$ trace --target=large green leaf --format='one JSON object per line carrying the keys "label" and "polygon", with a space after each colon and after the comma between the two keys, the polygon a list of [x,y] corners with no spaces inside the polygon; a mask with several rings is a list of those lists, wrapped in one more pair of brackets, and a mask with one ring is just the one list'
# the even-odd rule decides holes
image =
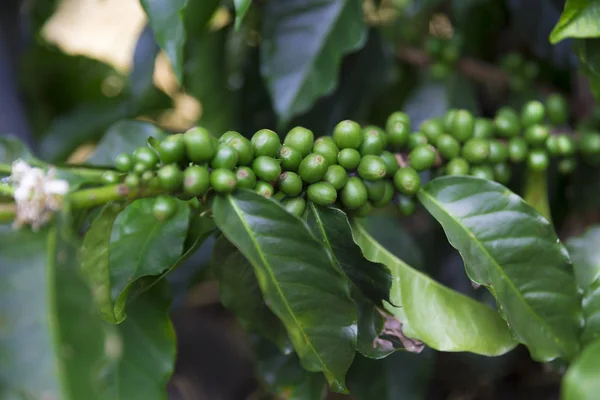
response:
{"label": "large green leaf", "polygon": [[112,125],[107,131],[103,138],[98,144],[92,156],[88,159],[88,163],[92,165],[105,165],[103,166],[113,165],[115,157],[121,153],[132,153],[137,147],[143,147],[147,140],[151,137],[158,139],[163,139],[166,135],[160,128],[151,123],[140,121],[127,120],[120,121]]}
{"label": "large green leaf", "polygon": [[557,237],[551,224],[518,196],[497,183],[473,177],[441,177],[430,182],[419,192],[419,198],[423,204],[442,226],[450,242],[461,254],[470,279],[478,284],[486,286],[495,297],[499,308],[516,339],[528,347],[533,358],[539,361],[547,361],[559,357],[572,358],[578,350],[578,339],[581,322],[581,308],[568,253]]}
{"label": "large green leaf", "polygon": [[338,71],[342,56],[361,47],[366,39],[366,28],[359,0],[288,0],[266,2],[262,14],[261,70],[271,95],[272,102],[281,122],[286,123],[293,117],[308,110],[318,98],[333,91],[337,83]]}
{"label": "large green leaf", "polygon": [[581,338],[584,346],[600,337],[600,227],[593,227],[580,237],[568,239],[567,245],[573,264],[577,285],[583,292],[582,306],[585,325]]}
{"label": "large green leaf", "polygon": [[178,81],[182,83],[183,69],[183,49],[186,38],[184,24],[184,11],[189,0],[140,0],[142,6],[149,19],[149,23],[154,33],[157,42],[165,52],[169,58],[175,75]]}
{"label": "large green leaf", "polygon": [[275,343],[282,351],[289,343],[283,325],[271,311],[265,303],[252,266],[239,250],[222,235],[216,242],[213,249],[213,256],[211,262],[211,268],[219,283],[220,298],[223,305],[232,311],[246,331],[258,332]]}
{"label": "large green leaf", "polygon": [[580,70],[588,76],[590,83],[590,88],[596,99],[600,99],[600,39],[579,39],[575,41],[574,48],[580,61],[579,66]]}
{"label": "large green leaf", "polygon": [[371,262],[365,258],[360,248],[353,240],[351,227],[345,214],[339,209],[327,207],[320,207],[309,202],[308,215],[308,223],[316,237],[325,243],[338,267],[344,272],[353,284],[352,296],[358,307],[358,337],[357,341],[358,349],[361,353],[373,358],[381,358],[394,351],[394,347],[383,348],[377,339],[384,329],[385,319],[376,307],[383,307],[383,301],[390,301],[390,291],[392,283],[392,277],[388,268],[384,264]]}
{"label": "large green leaf", "polygon": [[102,321],[94,311],[91,295],[77,268],[77,247],[71,234],[63,226],[54,226],[35,234],[26,229],[15,231],[3,224],[0,229],[0,316],[0,397],[8,399],[25,398],[37,399],[50,398],[69,400],[98,399],[97,389],[100,369],[104,362],[104,333]]}
{"label": "large green leaf", "polygon": [[303,222],[290,214],[274,200],[265,198],[254,192],[246,190],[238,190],[234,195],[216,197],[213,206],[214,218],[217,226],[228,239],[234,244],[253,266],[266,303],[283,323],[304,367],[311,372],[323,371],[334,391],[346,391],[344,376],[352,362],[356,349],[356,308],[349,294],[349,283],[333,261],[323,244],[317,240]]}
{"label": "large green leaf", "polygon": [[504,322],[494,310],[489,307],[440,284],[424,274],[412,268],[393,255],[370,236],[363,227],[355,223],[353,227],[353,236],[369,260],[385,264],[391,270],[394,281],[391,292],[391,300],[397,307],[387,305],[386,309],[402,323],[402,330],[407,337],[420,340],[430,347],[440,351],[464,351],[491,356],[504,354],[516,346]]}
{"label": "large green leaf", "polygon": [[555,44],[567,38],[581,38],[600,37],[600,26],[598,22],[600,18],[600,1],[596,0],[567,0],[565,4],[564,10],[558,22],[550,34],[550,43]]}
{"label": "large green leaf", "polygon": [[166,385],[174,370],[176,351],[176,340],[174,330],[169,318],[170,297],[167,284],[163,281],[161,285],[157,285],[132,301],[128,308],[128,317],[121,325],[109,327],[105,349],[110,361],[103,371],[103,395],[105,399],[152,400],[163,400],[167,398]]}
{"label": "large green leaf", "polygon": [[[119,213],[111,205],[107,205],[102,212],[94,221],[84,239],[82,266],[93,288],[97,305],[102,315],[108,322],[119,323],[126,317],[125,307],[129,293],[141,278],[161,275],[180,260],[184,247],[189,219],[189,208],[185,202],[178,201],[178,210],[173,217],[165,221],[158,221],[153,215],[152,209],[155,200],[150,198],[136,200]],[[154,284],[154,278],[149,283]]]}
{"label": "large green leaf", "polygon": [[585,348],[570,366],[562,382],[561,397],[562,400],[596,400],[600,391],[600,381],[598,377],[600,373],[600,341],[595,341]]}

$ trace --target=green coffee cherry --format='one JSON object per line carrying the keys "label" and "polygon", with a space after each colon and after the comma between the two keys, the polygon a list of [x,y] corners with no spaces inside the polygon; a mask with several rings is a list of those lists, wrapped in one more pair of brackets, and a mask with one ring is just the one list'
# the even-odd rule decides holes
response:
{"label": "green coffee cherry", "polygon": [[171,218],[177,211],[177,201],[173,198],[169,196],[158,196],[154,201],[153,207],[152,211],[154,216],[157,220],[162,222],[167,220]]}
{"label": "green coffee cherry", "polygon": [[586,161],[594,163],[600,161],[600,134],[588,132],[588,133],[583,134],[579,142],[579,149],[582,155]]}
{"label": "green coffee cherry", "polygon": [[210,185],[217,193],[221,194],[225,194],[230,193],[235,190],[237,182],[235,173],[228,169],[218,168],[213,170],[210,174]]}
{"label": "green coffee cherry", "polygon": [[470,170],[470,175],[476,177],[489,180],[494,180],[494,172],[493,168],[489,165],[475,165],[477,166],[472,166]]}
{"label": "green coffee cherry", "polygon": [[568,120],[568,116],[569,112],[568,105],[566,99],[562,96],[558,94],[550,94],[546,100],[546,108],[548,117],[550,121],[553,125],[558,126],[566,124]]}
{"label": "green coffee cherry", "polygon": [[133,160],[131,156],[129,154],[125,153],[121,153],[116,157],[114,162],[115,166],[116,169],[122,172],[128,172],[132,170],[133,166]]}
{"label": "green coffee cherry", "polygon": [[427,138],[423,133],[419,132],[414,132],[409,136],[408,143],[408,148],[411,150],[419,146],[424,145],[428,143],[428,139]]}
{"label": "green coffee cherry", "polygon": [[300,176],[305,182],[309,183],[313,183],[318,181],[322,179],[327,171],[329,165],[326,160],[321,154],[311,153],[304,158],[300,164],[298,171]]}
{"label": "green coffee cherry", "polygon": [[298,217],[302,217],[305,211],[306,207],[306,202],[303,198],[299,197],[292,198],[286,199],[282,201],[282,205],[289,213]]}
{"label": "green coffee cherry", "polygon": [[437,143],[438,138],[444,134],[444,130],[443,123],[441,120],[434,119],[430,119],[423,122],[421,125],[419,130],[425,135],[430,143]]}
{"label": "green coffee cherry", "polygon": [[464,142],[473,137],[474,131],[475,120],[473,116],[469,111],[465,110],[457,110],[454,116],[449,132],[460,142]]}
{"label": "green coffee cherry", "polygon": [[337,198],[337,192],[335,188],[330,184],[326,182],[318,182],[312,184],[308,186],[307,191],[307,196],[310,201],[318,205],[323,206],[334,204]]}
{"label": "green coffee cherry", "polygon": [[304,157],[310,153],[313,147],[314,141],[314,135],[312,131],[303,127],[295,127],[289,131],[284,140],[284,144],[293,148],[299,150],[303,157]]}
{"label": "green coffee cherry", "polygon": [[457,157],[448,162],[445,168],[445,174],[450,175],[459,176],[468,175],[470,170],[470,166],[468,162],[463,158]]}
{"label": "green coffee cherry", "polygon": [[497,140],[490,140],[489,145],[490,149],[488,158],[491,163],[502,163],[508,159],[508,146],[504,142]]}
{"label": "green coffee cherry", "polygon": [[279,137],[274,131],[267,129],[261,129],[254,134],[251,139],[251,143],[254,153],[254,157],[263,156],[274,158],[278,152],[281,145]]}
{"label": "green coffee cherry", "polygon": [[534,149],[529,152],[527,162],[529,169],[536,171],[543,171],[547,169],[549,165],[549,158],[547,153],[542,149]]}
{"label": "green coffee cherry", "polygon": [[548,128],[543,125],[535,124],[528,127],[525,132],[525,138],[528,143],[533,147],[537,147],[544,146],[550,134]]}
{"label": "green coffee cherry", "polygon": [[400,212],[405,216],[411,216],[416,210],[416,203],[414,199],[410,197],[399,195],[397,201]]}
{"label": "green coffee cherry", "polygon": [[203,166],[195,165],[187,167],[183,173],[183,190],[185,194],[192,196],[201,196],[205,194],[208,190],[210,184],[212,180],[209,176],[209,173],[207,168]]}
{"label": "green coffee cherry", "polygon": [[462,149],[462,157],[470,163],[481,163],[487,160],[490,154],[490,145],[489,140],[480,138],[472,138],[466,141]]}
{"label": "green coffee cherry", "polygon": [[319,154],[323,156],[329,165],[337,164],[337,156],[339,152],[338,148],[335,144],[332,138],[327,136],[328,137],[322,137],[316,140],[313,147],[313,153]]}
{"label": "green coffee cherry", "polygon": [[242,166],[237,169],[236,173],[237,187],[243,189],[253,189],[255,186],[257,181],[256,176],[252,169],[248,167]]}
{"label": "green coffee cherry", "polygon": [[132,172],[137,175],[140,176],[145,172],[151,169],[153,167],[144,163],[136,162],[133,167]]}
{"label": "green coffee cherry", "polygon": [[279,177],[279,182],[278,184],[279,190],[283,192],[286,196],[294,197],[300,194],[303,188],[303,182],[300,176],[293,172],[289,171],[282,173]]}
{"label": "green coffee cherry", "polygon": [[252,164],[252,168],[257,178],[267,182],[275,182],[279,177],[282,171],[279,161],[273,158],[266,156],[260,156],[255,158]]}
{"label": "green coffee cherry", "polygon": [[433,80],[443,80],[449,77],[452,70],[450,66],[444,62],[433,62],[429,67],[429,72]]}
{"label": "green coffee cherry", "polygon": [[402,167],[395,173],[393,181],[394,181],[394,185],[398,191],[406,195],[415,195],[420,188],[421,184],[421,180],[416,170],[410,167]]}
{"label": "green coffee cherry", "polygon": [[563,156],[571,156],[575,154],[576,150],[576,146],[572,138],[565,134],[561,134],[556,136],[556,141],[557,151],[558,155]]}
{"label": "green coffee cherry", "polygon": [[357,168],[361,160],[361,156],[359,152],[354,149],[347,148],[341,150],[338,154],[337,160],[339,165],[343,166],[347,170],[353,170]]}
{"label": "green coffee cherry", "polygon": [[527,156],[528,152],[528,145],[525,139],[521,137],[514,137],[509,140],[508,146],[509,158],[513,163],[519,163],[525,160]]}
{"label": "green coffee cherry", "polygon": [[359,151],[362,155],[379,155],[385,148],[387,140],[385,135],[383,131],[376,127],[372,126],[368,126],[363,129],[361,146],[360,144]]}
{"label": "green coffee cherry", "polygon": [[380,208],[385,206],[389,204],[392,200],[394,196],[395,192],[395,191],[394,187],[391,181],[387,180],[382,180],[384,181],[376,181],[379,182],[383,182],[385,186],[383,196],[377,201],[372,201],[372,205],[375,207]]}
{"label": "green coffee cherry", "polygon": [[443,134],[437,139],[436,146],[438,151],[443,158],[447,160],[450,160],[459,156],[461,148],[460,147],[460,143],[452,136],[448,134]]}
{"label": "green coffee cherry", "polygon": [[140,183],[140,179],[137,175],[130,173],[125,178],[123,183],[128,187],[133,189],[139,187]]}
{"label": "green coffee cherry", "polygon": [[360,177],[366,180],[379,180],[384,178],[386,174],[386,169],[384,161],[380,157],[372,155],[365,155],[360,161],[358,166],[357,171]]}
{"label": "green coffee cherry", "polygon": [[289,146],[282,146],[279,152],[279,158],[281,161],[281,165],[284,170],[289,171],[297,171],[300,164],[303,158],[302,153],[298,150]]}
{"label": "green coffee cherry", "polygon": [[391,177],[396,172],[399,167],[398,162],[395,155],[392,153],[388,151],[383,151],[379,156],[384,162],[386,169],[386,175],[387,177]]}
{"label": "green coffee cherry", "polygon": [[268,198],[272,197],[274,193],[274,189],[273,186],[266,182],[262,181],[258,181],[254,189],[255,192],[262,196],[266,198]]}
{"label": "green coffee cherry", "polygon": [[521,127],[520,126],[520,119],[516,112],[512,109],[504,108],[499,111],[494,119],[495,128],[498,133],[498,135],[509,138],[515,137],[519,135]]}
{"label": "green coffee cherry", "polygon": [[372,211],[372,204],[368,201],[366,201],[363,205],[351,211],[351,215],[356,218],[362,218],[366,217],[370,215]]}
{"label": "green coffee cherry", "polygon": [[381,200],[385,194],[386,190],[386,186],[387,180],[378,180],[374,181],[368,180],[364,180],[365,187],[367,188],[368,198],[371,202],[376,202]]}
{"label": "green coffee cherry", "polygon": [[500,183],[505,185],[509,183],[512,175],[512,171],[509,164],[505,162],[495,164],[493,167],[494,173],[494,180]]}
{"label": "green coffee cherry", "polygon": [[119,174],[113,171],[105,171],[101,176],[101,180],[103,184],[108,185],[117,184],[119,181]]}
{"label": "green coffee cherry", "polygon": [[209,161],[214,157],[217,151],[214,139],[210,133],[205,129],[198,126],[187,131],[183,135],[183,140],[185,147],[185,151],[188,159],[195,163],[201,163]]}
{"label": "green coffee cherry", "polygon": [[140,164],[144,165],[148,169],[154,167],[159,161],[158,154],[157,156],[156,152],[148,147],[139,147],[134,151],[133,156],[133,160],[136,164]]}
{"label": "green coffee cherry", "polygon": [[566,158],[559,161],[557,167],[558,170],[560,174],[566,175],[570,174],[574,172],[577,166],[577,162],[575,158]]}
{"label": "green coffee cherry", "polygon": [[334,130],[333,135],[333,139],[338,148],[343,149],[349,148],[354,149],[359,149],[362,139],[362,133],[361,128],[359,124],[353,121],[349,120],[344,120],[337,124]]}
{"label": "green coffee cherry", "polygon": [[480,138],[490,138],[494,137],[495,133],[495,128],[494,123],[484,118],[476,118],[475,122],[474,129],[473,137]]}
{"label": "green coffee cherry", "polygon": [[158,151],[160,158],[163,164],[168,164],[177,163],[184,159],[185,155],[185,144],[183,138],[183,134],[180,133],[176,134],[170,135],[166,138],[159,144]]}
{"label": "green coffee cherry", "polygon": [[409,162],[411,167],[418,171],[422,171],[431,168],[434,164],[436,160],[436,152],[432,145],[421,145],[416,147],[410,152],[408,156]]}
{"label": "green coffee cherry", "polygon": [[348,181],[344,187],[340,192],[340,200],[344,207],[350,210],[356,209],[364,205],[367,201],[368,195],[366,187],[361,179],[356,177],[350,177]]}
{"label": "green coffee cherry", "polygon": [[537,100],[533,100],[526,103],[523,107],[521,111],[521,121],[522,125],[526,128],[534,125],[543,124],[545,117],[545,108],[543,104]]}
{"label": "green coffee cherry", "polygon": [[230,140],[237,138],[241,138],[245,136],[236,131],[227,131],[219,137],[218,142],[227,144]]}
{"label": "green coffee cherry", "polygon": [[393,112],[388,118],[386,122],[386,130],[389,134],[392,130],[391,128],[399,122],[406,125],[406,130],[407,128],[409,132],[410,130],[410,118],[406,113],[402,112]]}
{"label": "green coffee cherry", "polygon": [[345,185],[347,183],[348,177],[346,170],[340,165],[335,164],[329,166],[322,180],[329,183],[337,190],[341,190]]}
{"label": "green coffee cherry", "polygon": [[559,154],[558,141],[556,137],[551,135],[547,138],[547,139],[545,143],[545,147],[547,151],[550,155],[555,156]]}
{"label": "green coffee cherry", "polygon": [[280,192],[276,192],[271,196],[273,200],[280,201],[281,201],[285,198],[285,194],[283,192],[279,191]]}
{"label": "green coffee cherry", "polygon": [[410,123],[400,121],[396,121],[394,124],[390,125],[388,123],[387,132],[387,137],[389,145],[394,149],[398,150],[405,146],[409,139],[410,133]]}
{"label": "green coffee cherry", "polygon": [[224,144],[220,144],[211,162],[212,169],[213,168],[229,169],[232,170],[237,165],[239,158],[238,152],[232,147],[228,145]]}
{"label": "green coffee cherry", "polygon": [[178,166],[174,164],[170,164],[164,166],[158,170],[157,175],[160,185],[165,191],[169,191],[171,192],[180,190],[182,186],[184,178],[184,173],[180,170]]}
{"label": "green coffee cherry", "polygon": [[252,161],[254,157],[254,152],[253,147],[250,141],[243,137],[238,138],[234,138],[228,141],[227,145],[233,148],[238,154],[238,164],[244,166],[249,165]]}
{"label": "green coffee cherry", "polygon": [[451,132],[453,126],[453,122],[458,110],[456,109],[450,109],[444,114],[443,121],[444,131],[447,132]]}

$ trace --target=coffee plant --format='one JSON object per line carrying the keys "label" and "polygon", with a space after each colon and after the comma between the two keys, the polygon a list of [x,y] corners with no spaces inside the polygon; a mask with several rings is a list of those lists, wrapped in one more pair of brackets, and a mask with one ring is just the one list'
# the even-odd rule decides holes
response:
{"label": "coffee plant", "polygon": [[[600,388],[600,277],[600,202],[600,119],[593,96],[600,96],[599,59],[600,1],[553,1],[233,0],[139,0],[148,22],[138,38],[131,71],[116,94],[106,95],[106,80],[120,74],[99,61],[67,54],[41,38],[42,27],[59,3],[33,1],[27,12],[37,41],[21,60],[23,77],[19,92],[27,104],[28,129],[8,128],[1,122],[18,116],[7,108],[0,114],[0,389],[1,399],[164,399],[177,374],[176,362],[201,341],[185,346],[170,317],[203,284],[218,283],[218,299],[243,330],[254,359],[256,382],[253,398],[316,399],[351,397],[356,399],[457,398],[433,388],[433,359],[448,360],[452,367],[437,367],[452,380],[466,368],[473,398],[597,399]],[[159,117],[172,108],[171,97],[153,83],[154,65],[159,51],[168,59],[177,91],[198,100],[202,112],[190,123],[169,123]],[[507,377],[518,361],[553,383],[552,391],[516,392],[494,386],[495,396],[482,388]],[[184,398],[224,398],[208,391]],[[74,156],[91,147],[83,159]]]}

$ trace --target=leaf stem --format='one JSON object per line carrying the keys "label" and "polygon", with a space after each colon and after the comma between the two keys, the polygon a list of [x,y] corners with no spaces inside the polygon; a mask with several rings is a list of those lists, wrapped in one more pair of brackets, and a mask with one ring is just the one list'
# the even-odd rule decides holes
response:
{"label": "leaf stem", "polygon": [[111,201],[126,200],[132,200],[145,197],[155,196],[164,192],[159,188],[154,189],[148,188],[130,188],[123,184],[113,185],[81,190],[72,193],[67,196],[67,199],[73,208],[90,208],[96,206],[102,205]]}
{"label": "leaf stem", "polygon": [[547,171],[534,171],[528,168],[526,171],[526,178],[524,192],[524,200],[538,211],[542,215],[551,222],[551,213],[548,198],[547,175]]}

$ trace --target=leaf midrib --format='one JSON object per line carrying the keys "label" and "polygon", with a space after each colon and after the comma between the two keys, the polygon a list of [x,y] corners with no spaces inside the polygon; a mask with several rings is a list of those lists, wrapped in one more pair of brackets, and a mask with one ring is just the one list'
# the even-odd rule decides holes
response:
{"label": "leaf midrib", "polygon": [[[331,377],[335,376],[329,369],[313,346],[311,341],[305,331],[303,327],[296,318],[294,313],[286,298],[277,283],[275,285],[277,292],[282,300],[294,323],[300,330],[305,341],[324,369]],[[261,260],[265,266],[271,265],[266,260],[259,246],[252,233],[252,231],[243,217],[241,211],[238,206],[237,206],[230,195],[227,198],[238,217],[258,253]],[[271,268],[266,268],[270,278],[273,282],[277,282]]]}
{"label": "leaf midrib", "polygon": [[526,301],[521,293],[496,260],[476,237],[472,231],[462,224],[460,222],[453,214],[443,208],[440,202],[439,202],[425,190],[421,189],[420,194],[424,196],[436,206],[440,210],[445,211],[451,220],[457,225],[470,237],[472,241],[491,261],[495,269],[500,273],[511,289],[515,292],[517,296],[539,323],[546,330],[552,333],[551,337],[553,342],[561,348],[565,357],[569,354],[562,343],[562,340],[558,339],[555,334],[553,329],[549,327],[547,323],[536,313]]}

